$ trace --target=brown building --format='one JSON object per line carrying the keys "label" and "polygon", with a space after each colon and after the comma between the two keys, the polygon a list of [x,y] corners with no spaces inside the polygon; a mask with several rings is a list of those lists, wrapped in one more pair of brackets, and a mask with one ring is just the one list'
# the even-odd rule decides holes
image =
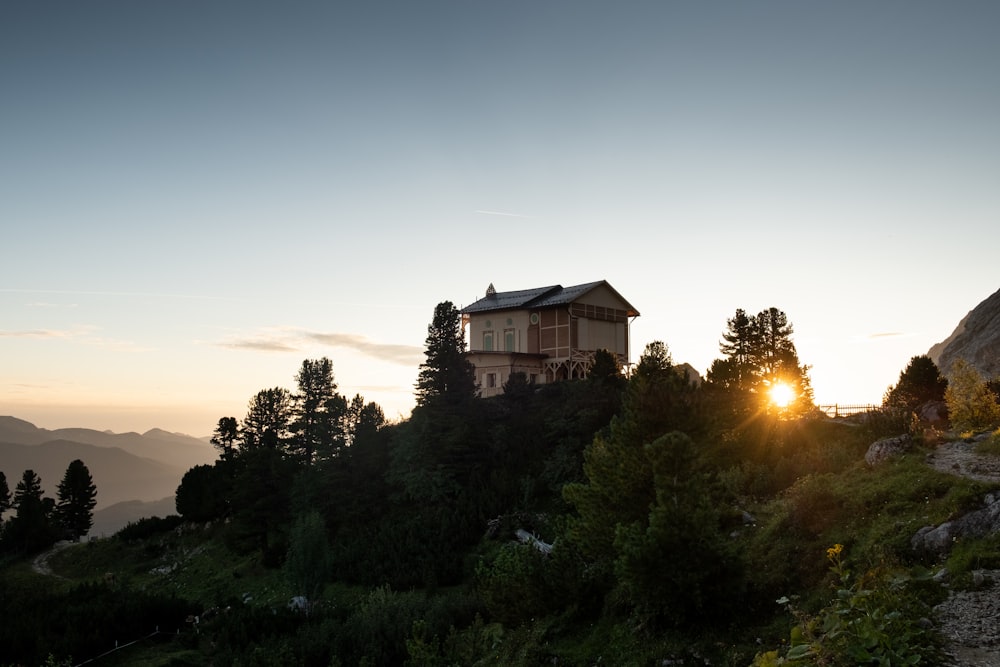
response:
{"label": "brown building", "polygon": [[512,373],[521,372],[537,384],[585,377],[597,350],[605,349],[614,354],[622,365],[629,364],[629,325],[640,313],[604,280],[565,288],[560,285],[498,293],[491,283],[484,297],[461,309],[463,328],[469,335],[468,359],[475,367],[481,396],[486,397],[499,394]]}

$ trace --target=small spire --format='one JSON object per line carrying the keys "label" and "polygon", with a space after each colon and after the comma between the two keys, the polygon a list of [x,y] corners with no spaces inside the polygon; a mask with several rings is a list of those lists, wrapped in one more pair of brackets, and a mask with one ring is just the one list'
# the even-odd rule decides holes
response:
{"label": "small spire", "polygon": [[494,296],[496,295],[496,291],[494,285],[490,283],[486,291],[486,297]]}

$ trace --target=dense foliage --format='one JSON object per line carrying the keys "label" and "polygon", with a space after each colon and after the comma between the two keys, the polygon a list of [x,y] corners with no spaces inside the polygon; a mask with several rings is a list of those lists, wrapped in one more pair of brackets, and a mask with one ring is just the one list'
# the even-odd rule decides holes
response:
{"label": "dense foliage", "polygon": [[[14,492],[2,542],[11,554],[5,576],[13,585],[0,587],[0,614],[22,616],[0,636],[4,659],[27,664],[95,656],[113,638],[136,638],[159,628],[180,628],[174,664],[327,665],[752,664],[875,664],[874,659],[933,661],[939,646],[933,633],[915,634],[915,615],[929,601],[908,542],[916,522],[942,521],[974,505],[984,488],[930,472],[919,453],[875,471],[862,463],[869,442],[898,432],[901,422],[875,415],[852,425],[812,413],[807,367],[798,361],[786,315],[773,308],[752,317],[739,310],[723,334],[722,354],[703,385],[679,371],[663,341],[650,342],[627,376],[609,353],[598,353],[587,379],[536,386],[516,373],[498,397],[478,399],[455,307],[447,302],[436,307],[417,384],[418,405],[407,420],[388,424],[377,404],[339,394],[329,359],[305,360],[295,377],[296,389],[266,388],[251,398],[244,418],[222,417],[212,438],[219,460],[187,471],[175,495],[179,517],[143,519],[112,537],[58,554],[73,583],[18,572],[17,556],[51,545],[56,505],[42,498],[37,477],[28,470]],[[915,357],[895,396],[910,396],[937,382]],[[779,408],[767,398],[778,381],[795,387],[795,401]],[[874,608],[885,619],[867,625],[855,620]],[[42,624],[73,631],[29,632]],[[101,606],[94,618],[83,618],[89,605]],[[36,600],[26,591],[42,580]],[[852,635],[833,626],[850,621]],[[871,645],[886,634],[898,641]]]}

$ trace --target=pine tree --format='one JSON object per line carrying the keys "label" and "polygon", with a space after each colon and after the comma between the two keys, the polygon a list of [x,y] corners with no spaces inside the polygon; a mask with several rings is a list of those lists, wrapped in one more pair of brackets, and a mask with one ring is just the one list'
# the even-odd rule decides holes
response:
{"label": "pine tree", "polygon": [[39,476],[32,470],[24,470],[22,478],[15,488],[12,505],[16,511],[15,515],[6,523],[4,533],[4,546],[16,552],[29,553],[45,548],[56,541],[56,532],[53,528],[50,515],[53,502],[48,498],[44,498]]}
{"label": "pine tree", "polygon": [[11,496],[8,484],[4,473],[0,470],[0,518],[4,512],[11,507]]}
{"label": "pine tree", "polygon": [[279,387],[259,391],[251,400],[240,430],[242,437],[242,450],[250,451],[262,448],[284,452],[289,436],[289,429],[292,413],[292,397],[289,390]]}
{"label": "pine tree", "polygon": [[221,417],[219,421],[210,441],[213,446],[220,451],[220,459],[227,464],[235,458],[235,444],[239,437],[239,432],[238,423],[235,417]]}
{"label": "pine tree", "polygon": [[308,465],[312,464],[315,458],[328,459],[337,456],[344,445],[344,420],[347,410],[346,400],[338,394],[331,359],[324,357],[317,360],[304,360],[296,378],[299,392],[293,396],[292,446],[297,455]]}
{"label": "pine tree", "polygon": [[426,361],[421,365],[416,386],[418,406],[432,403],[459,404],[476,395],[477,391],[474,368],[466,358],[466,343],[461,329],[459,312],[451,302],[445,301],[436,306],[432,322],[429,326],[426,341]]}
{"label": "pine tree", "polygon": [[785,313],[773,307],[749,317],[742,309],[738,309],[735,316],[727,321],[727,328],[719,348],[726,358],[714,360],[706,378],[712,386],[722,390],[730,395],[732,405],[737,413],[754,412],[762,408],[761,401],[770,389],[779,384],[787,385],[795,395],[795,401],[786,409],[792,413],[801,413],[812,405],[813,395],[808,373],[809,367],[801,364],[791,338],[794,330]]}
{"label": "pine tree", "polygon": [[947,379],[943,377],[934,361],[927,355],[913,356],[908,365],[900,374],[898,383],[887,391],[882,403],[887,407],[903,408],[909,412],[916,410],[919,406],[929,401],[943,401],[948,384]]}
{"label": "pine tree", "polygon": [[86,465],[80,460],[76,459],[69,464],[63,479],[58,486],[56,513],[57,519],[72,540],[77,540],[88,532],[92,526],[93,510],[96,504],[97,488]]}

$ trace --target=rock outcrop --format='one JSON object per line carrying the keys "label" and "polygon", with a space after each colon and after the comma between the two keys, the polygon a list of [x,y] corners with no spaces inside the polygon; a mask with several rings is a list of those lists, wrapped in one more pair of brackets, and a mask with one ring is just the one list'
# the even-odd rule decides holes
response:
{"label": "rock outcrop", "polygon": [[949,521],[936,526],[927,526],[919,530],[911,539],[911,547],[917,551],[927,551],[941,555],[947,553],[954,541],[960,537],[981,537],[1000,531],[1000,498],[993,494],[986,495],[983,508],[969,513],[953,521]]}
{"label": "rock outcrop", "polygon": [[893,457],[904,453],[910,450],[912,446],[912,438],[907,434],[903,434],[899,436],[889,437],[880,439],[870,445],[865,455],[866,463],[870,466],[875,466]]}
{"label": "rock outcrop", "polygon": [[958,359],[963,359],[975,368],[988,380],[1000,376],[1000,289],[968,313],[949,337],[943,341],[931,347],[927,354],[939,368],[943,375],[948,376],[953,363]]}

